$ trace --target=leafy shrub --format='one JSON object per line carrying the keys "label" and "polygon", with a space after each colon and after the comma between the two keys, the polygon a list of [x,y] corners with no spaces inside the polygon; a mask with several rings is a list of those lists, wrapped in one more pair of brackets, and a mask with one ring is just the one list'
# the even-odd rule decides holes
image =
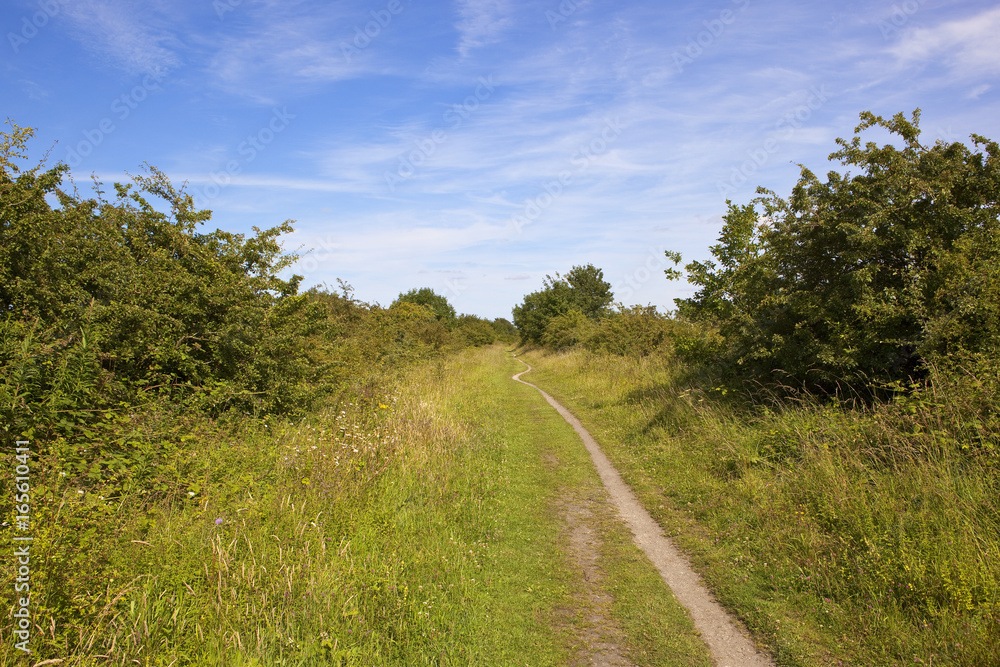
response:
{"label": "leafy shrub", "polygon": [[503,318],[497,318],[493,320],[492,325],[497,334],[499,340],[506,342],[512,342],[517,340],[518,336],[518,331],[514,324],[508,320]]}
{"label": "leafy shrub", "polygon": [[541,338],[541,344],[556,349],[561,349],[585,342],[592,336],[599,326],[591,321],[580,310],[572,309],[562,314],[551,318],[546,325]]}
{"label": "leafy shrub", "polygon": [[437,294],[430,288],[413,289],[399,295],[392,305],[403,303],[408,303],[426,307],[434,314],[435,318],[447,325],[455,324],[456,314],[454,307],[448,302],[446,297]]}
{"label": "leafy shrub", "polygon": [[[98,388],[110,382],[126,393],[130,388],[155,385],[180,389],[230,384],[235,407],[248,408],[251,398],[262,398],[267,410],[278,412],[300,409],[308,399],[299,386],[312,379],[314,364],[300,340],[315,332],[324,319],[322,310],[297,293],[298,276],[285,281],[278,276],[296,257],[283,253],[277,237],[293,230],[289,221],[248,238],[219,230],[207,234],[197,231],[211,213],[194,209],[191,197],[175,189],[155,167],[129,184],[114,184],[115,200],[107,201],[101,184],[95,184],[96,199],[86,199],[61,189],[66,165],[23,170],[14,162],[23,156],[31,130],[16,127],[0,136],[0,304],[9,320],[2,334],[0,363],[14,371],[15,365],[32,375],[36,402],[44,398],[61,414],[74,409],[91,410],[84,387]],[[33,356],[24,348],[15,360],[10,337],[29,324],[44,340]],[[7,376],[7,392],[22,392]],[[58,385],[73,381],[80,389]]]}
{"label": "leafy shrub", "polygon": [[462,315],[457,318],[454,330],[455,338],[460,341],[463,347],[488,345],[494,343],[500,338],[500,334],[492,322],[472,315]]}
{"label": "leafy shrub", "polygon": [[[747,206],[730,206],[718,244],[711,248],[715,261],[688,263],[688,280],[700,288],[692,298],[677,300],[681,315],[717,324],[726,344],[722,364],[753,377],[765,377],[778,368],[798,381],[831,392],[845,378],[853,387],[923,376],[928,361],[944,366],[957,357],[976,363],[995,356],[1000,343],[1000,275],[997,268],[1000,257],[1000,146],[975,134],[972,148],[956,143],[920,144],[919,110],[908,121],[901,113],[888,120],[865,111],[851,141],[837,139],[840,149],[829,157],[861,170],[857,175],[830,172],[824,184],[806,168],[788,200],[766,191]],[[877,126],[898,137],[903,146],[862,144],[860,133]]]}
{"label": "leafy shrub", "polygon": [[658,312],[655,306],[642,306],[636,305],[631,307],[620,307],[618,311],[601,319],[599,327],[585,344],[591,349],[624,356],[646,356],[655,352],[669,352],[671,347],[671,333],[674,329],[673,322],[670,318]]}

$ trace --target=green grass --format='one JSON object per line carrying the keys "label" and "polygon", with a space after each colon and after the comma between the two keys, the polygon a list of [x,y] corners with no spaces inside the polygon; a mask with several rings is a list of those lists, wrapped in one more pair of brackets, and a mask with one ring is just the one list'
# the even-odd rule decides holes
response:
{"label": "green grass", "polygon": [[[520,428],[527,429],[534,453],[531,458],[548,502],[579,503],[593,509],[594,519],[592,526],[597,533],[600,546],[598,566],[603,575],[602,587],[613,597],[612,617],[621,627],[625,637],[625,650],[636,665],[712,665],[706,646],[698,637],[687,613],[677,602],[654,567],[634,544],[631,533],[610,505],[589,455],[574,431],[544,400],[536,390],[507,380],[508,404],[511,417],[521,421]],[[516,513],[538,505],[527,497],[511,508]],[[549,508],[550,530],[559,530],[557,513]],[[519,364],[510,364],[504,377],[525,368]],[[577,598],[563,604],[579,605]],[[580,583],[577,578],[575,594],[579,595]],[[576,621],[585,625],[578,613]],[[530,374],[524,378],[530,381],[534,377]],[[537,465],[540,458],[545,465]]]}
{"label": "green grass", "polygon": [[556,354],[534,352],[523,356],[537,369],[532,379],[578,415],[646,505],[689,554],[721,601],[738,615],[783,664],[947,664],[980,665],[995,663],[1000,647],[1000,481],[996,457],[982,434],[970,439],[963,427],[937,423],[951,407],[890,405],[855,411],[809,402],[778,407],[750,406],[717,392],[677,384],[678,369],[665,357],[630,359],[578,351]]}
{"label": "green grass", "polygon": [[[601,498],[599,481],[577,436],[535,391],[508,378],[521,367],[499,345],[416,366],[401,382],[369,387],[366,394],[293,423],[270,423],[249,419],[225,423],[158,414],[134,416],[129,437],[148,444],[145,481],[105,498],[99,485],[81,495],[57,448],[34,466],[40,494],[35,508],[37,560],[33,560],[34,661],[63,658],[62,665],[564,665],[573,661],[587,626],[580,595],[585,583],[566,552],[566,537],[557,503],[576,497]],[[639,665],[710,665],[688,619],[607,507],[595,513],[605,585],[615,596],[614,613],[625,634],[625,649]],[[0,637],[0,663],[16,660],[6,624]],[[5,569],[4,591],[13,588]]]}

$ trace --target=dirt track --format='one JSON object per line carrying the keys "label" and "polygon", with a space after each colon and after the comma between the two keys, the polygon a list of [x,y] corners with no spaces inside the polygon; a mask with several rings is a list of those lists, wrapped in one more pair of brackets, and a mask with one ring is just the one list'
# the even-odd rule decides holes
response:
{"label": "dirt track", "polygon": [[594,439],[570,412],[544,391],[519,377],[531,370],[531,366],[518,359],[527,369],[513,376],[514,380],[535,388],[579,434],[591,456],[610,499],[632,531],[636,545],[643,551],[657,569],[678,600],[689,612],[696,628],[720,667],[765,667],[774,665],[770,658],[758,651],[742,626],[715,599],[685,558],[641,504],[604,454]]}

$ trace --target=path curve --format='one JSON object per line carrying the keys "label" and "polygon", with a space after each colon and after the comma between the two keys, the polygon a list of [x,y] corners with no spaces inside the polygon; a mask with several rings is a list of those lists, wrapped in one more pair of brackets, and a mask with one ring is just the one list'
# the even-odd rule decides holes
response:
{"label": "path curve", "polygon": [[519,378],[531,370],[531,365],[513,356],[528,369],[514,375],[512,379],[538,390],[546,400],[574,429],[582,439],[593,460],[603,484],[613,503],[633,532],[634,541],[655,566],[680,603],[688,610],[696,627],[719,667],[774,667],[772,660],[757,650],[745,630],[716,600],[686,559],[642,505],[592,437],[575,416],[539,387]]}

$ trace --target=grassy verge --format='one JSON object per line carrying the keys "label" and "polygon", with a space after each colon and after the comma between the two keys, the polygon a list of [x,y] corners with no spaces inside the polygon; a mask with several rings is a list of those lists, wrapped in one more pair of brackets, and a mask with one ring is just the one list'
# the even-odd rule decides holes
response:
{"label": "grassy verge", "polygon": [[[583,582],[568,558],[557,500],[573,493],[596,493],[599,482],[577,437],[532,389],[508,380],[519,365],[496,346],[465,351],[452,358],[420,365],[393,389],[370,386],[365,394],[294,423],[269,423],[249,418],[229,424],[159,415],[135,417],[130,436],[155,471],[114,497],[78,492],[73,471],[66,475],[58,450],[32,465],[36,488],[31,661],[62,659],[61,665],[571,665],[587,621],[575,612]],[[639,664],[708,665],[706,654],[685,616],[616,522],[601,514],[602,564],[628,639],[626,648]],[[13,664],[18,657],[6,623],[0,631],[0,662]],[[4,569],[3,590],[13,589],[13,569]]]}
{"label": "grassy verge", "polygon": [[652,357],[639,360],[573,351],[559,354],[532,353],[524,356],[535,366],[534,380],[577,414],[657,519],[678,539],[715,592],[785,664],[992,664],[1000,651],[1000,483],[995,456],[970,453],[946,434],[917,438],[928,421],[903,415],[893,405],[860,412],[806,404],[776,408],[743,406],[676,383],[676,370],[667,359]]}
{"label": "grassy verge", "polygon": [[[532,454],[524,461],[536,469],[537,480],[534,498],[527,496],[510,509],[516,512],[535,509],[548,517],[546,531],[558,547],[558,557],[564,561],[569,550],[566,527],[561,515],[568,505],[592,511],[591,526],[596,535],[599,587],[612,598],[610,622],[621,628],[624,654],[637,665],[660,666],[706,666],[712,664],[707,648],[697,635],[687,613],[674,598],[654,567],[634,544],[631,533],[608,502],[602,485],[588,453],[574,431],[534,389],[505,379],[514,372],[525,369],[521,364],[509,364],[502,378],[508,412],[516,422],[509,427],[522,430],[528,435]],[[571,609],[569,616],[556,612],[555,624],[570,622],[567,627],[574,658],[584,651],[588,629],[586,594],[580,571],[576,571],[561,607]]]}

